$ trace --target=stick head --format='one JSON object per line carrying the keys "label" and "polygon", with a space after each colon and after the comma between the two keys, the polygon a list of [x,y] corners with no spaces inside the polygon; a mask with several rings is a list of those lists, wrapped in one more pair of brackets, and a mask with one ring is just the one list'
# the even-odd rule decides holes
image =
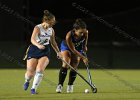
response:
{"label": "stick head", "polygon": [[92,92],[95,93],[97,93],[97,88],[92,88]]}

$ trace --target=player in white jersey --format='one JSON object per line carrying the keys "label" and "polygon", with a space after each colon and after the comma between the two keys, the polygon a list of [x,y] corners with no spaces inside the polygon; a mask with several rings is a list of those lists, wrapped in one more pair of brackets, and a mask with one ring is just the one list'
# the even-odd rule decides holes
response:
{"label": "player in white jersey", "polygon": [[34,77],[33,83],[31,89],[31,94],[37,94],[36,90],[40,83],[42,79],[43,75],[43,73],[46,67],[49,63],[49,56],[50,52],[49,43],[50,42],[53,48],[59,57],[61,56],[59,49],[55,40],[55,34],[53,28],[52,28],[55,23],[55,16],[47,10],[45,10],[44,13],[43,20],[41,24],[35,26],[35,27],[32,34],[31,39],[31,45],[28,47],[24,60],[27,60],[27,70],[25,74],[25,77],[24,90],[27,90],[29,86],[31,78]]}

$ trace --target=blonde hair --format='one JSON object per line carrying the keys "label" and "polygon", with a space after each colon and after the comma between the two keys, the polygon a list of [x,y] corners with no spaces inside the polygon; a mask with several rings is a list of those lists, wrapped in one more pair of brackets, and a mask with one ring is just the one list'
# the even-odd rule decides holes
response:
{"label": "blonde hair", "polygon": [[42,20],[43,22],[46,21],[50,20],[54,18],[55,18],[55,16],[47,10],[44,10],[44,14]]}

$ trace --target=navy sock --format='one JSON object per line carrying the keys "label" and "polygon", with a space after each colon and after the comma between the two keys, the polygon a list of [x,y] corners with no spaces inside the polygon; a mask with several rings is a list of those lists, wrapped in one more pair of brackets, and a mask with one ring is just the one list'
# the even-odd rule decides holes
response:
{"label": "navy sock", "polygon": [[69,80],[68,85],[73,85],[74,80],[75,81],[77,73],[75,71],[71,70],[69,74]]}
{"label": "navy sock", "polygon": [[69,69],[62,67],[61,68],[59,74],[59,85],[60,83],[63,87],[63,84],[65,80],[67,74],[67,70]]}

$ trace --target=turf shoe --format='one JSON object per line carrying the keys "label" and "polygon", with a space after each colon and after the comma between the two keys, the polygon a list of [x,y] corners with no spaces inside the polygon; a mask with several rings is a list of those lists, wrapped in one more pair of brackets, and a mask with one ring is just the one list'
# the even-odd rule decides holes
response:
{"label": "turf shoe", "polygon": [[56,89],[57,94],[58,93],[61,93],[62,92],[62,88],[63,88],[61,84],[59,84]]}
{"label": "turf shoe", "polygon": [[72,93],[73,91],[73,85],[68,85],[67,88],[67,93]]}
{"label": "turf shoe", "polygon": [[27,90],[29,86],[29,82],[25,82],[24,85],[24,90],[26,91]]}
{"label": "turf shoe", "polygon": [[35,89],[31,89],[31,93],[32,95],[37,94],[36,90]]}

